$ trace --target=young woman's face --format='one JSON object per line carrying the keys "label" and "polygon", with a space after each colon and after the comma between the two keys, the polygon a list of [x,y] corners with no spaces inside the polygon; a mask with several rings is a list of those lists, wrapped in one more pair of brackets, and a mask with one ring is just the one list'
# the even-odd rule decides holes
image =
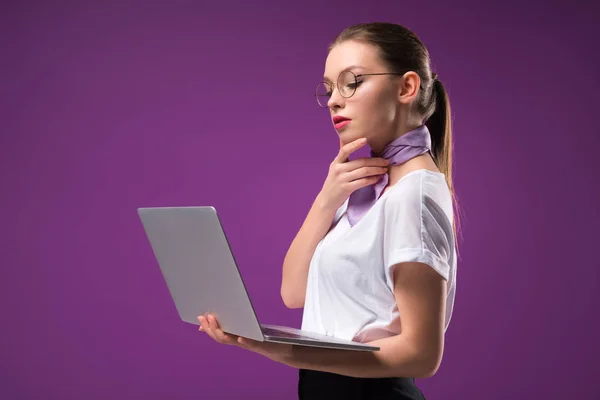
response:
{"label": "young woman's face", "polygon": [[[400,76],[388,75],[372,75],[361,77],[360,74],[383,73],[393,72],[380,59],[377,48],[369,44],[355,41],[347,41],[335,46],[329,54],[326,61],[324,77],[325,87],[330,95],[329,101],[324,97],[331,114],[333,124],[341,140],[345,144],[365,136],[369,142],[380,142],[386,138],[391,137],[399,125],[402,105],[399,101],[399,88]],[[336,117],[350,118],[350,122],[334,123]],[[355,73],[358,84],[355,85],[354,77],[350,72]],[[352,97],[344,97],[353,93]]]}

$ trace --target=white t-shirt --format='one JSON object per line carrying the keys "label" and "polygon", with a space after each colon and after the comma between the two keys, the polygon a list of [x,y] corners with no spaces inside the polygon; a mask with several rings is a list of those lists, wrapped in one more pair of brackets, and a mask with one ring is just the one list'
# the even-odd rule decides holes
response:
{"label": "white t-shirt", "polygon": [[429,265],[447,281],[445,327],[446,331],[452,315],[456,286],[456,252],[451,220],[453,214],[452,199],[443,174],[421,169],[407,174],[385,191],[373,206],[354,227],[350,226],[345,212],[348,200],[337,210],[331,229],[317,246],[310,263],[302,322],[302,329],[339,338],[367,342],[401,333],[402,324],[394,294],[392,267],[400,262],[421,262]]}

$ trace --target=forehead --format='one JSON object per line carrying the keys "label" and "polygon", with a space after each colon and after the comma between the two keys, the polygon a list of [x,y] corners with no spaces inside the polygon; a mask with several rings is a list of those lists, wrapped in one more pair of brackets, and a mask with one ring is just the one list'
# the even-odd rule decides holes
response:
{"label": "forehead", "polygon": [[372,45],[363,42],[355,41],[345,41],[335,46],[330,52],[327,57],[325,64],[324,78],[331,81],[336,79],[340,72],[349,67],[356,66],[356,68],[352,68],[353,71],[381,69],[383,66],[382,61],[379,56],[378,49]]}

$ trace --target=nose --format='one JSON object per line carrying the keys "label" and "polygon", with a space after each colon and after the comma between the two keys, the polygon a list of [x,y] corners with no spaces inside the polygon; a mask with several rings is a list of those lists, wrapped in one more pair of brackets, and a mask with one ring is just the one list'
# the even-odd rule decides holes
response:
{"label": "nose", "polygon": [[345,99],[344,97],[340,95],[339,91],[337,87],[337,86],[333,88],[332,93],[329,100],[327,104],[330,109],[342,108],[342,107],[344,103]]}

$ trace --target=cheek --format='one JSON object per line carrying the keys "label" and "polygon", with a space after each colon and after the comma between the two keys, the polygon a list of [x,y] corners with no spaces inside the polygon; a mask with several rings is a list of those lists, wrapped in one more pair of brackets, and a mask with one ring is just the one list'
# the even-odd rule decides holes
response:
{"label": "cheek", "polygon": [[361,122],[368,126],[370,130],[386,130],[397,120],[397,111],[395,99],[390,97],[390,93],[380,93],[375,95],[366,97],[364,100],[364,106],[361,111]]}
{"label": "cheek", "polygon": [[392,124],[396,121],[397,117],[397,110],[396,103],[391,100],[386,101],[382,101],[379,106],[381,117],[381,123]]}

